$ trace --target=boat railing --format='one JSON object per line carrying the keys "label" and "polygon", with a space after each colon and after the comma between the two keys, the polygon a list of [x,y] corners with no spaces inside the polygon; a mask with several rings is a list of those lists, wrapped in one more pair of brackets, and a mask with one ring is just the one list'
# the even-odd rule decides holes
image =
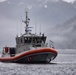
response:
{"label": "boat railing", "polygon": [[49,47],[54,48],[54,44],[53,41],[49,40],[49,42],[45,43],[45,47]]}

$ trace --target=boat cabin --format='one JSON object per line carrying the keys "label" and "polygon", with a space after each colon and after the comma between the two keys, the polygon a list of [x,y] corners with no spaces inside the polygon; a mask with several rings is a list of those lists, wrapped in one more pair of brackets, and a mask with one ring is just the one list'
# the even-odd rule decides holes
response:
{"label": "boat cabin", "polygon": [[27,45],[31,44],[33,48],[34,47],[41,47],[42,44],[45,44],[46,38],[46,36],[42,35],[43,36],[33,35],[25,36],[27,35],[23,35],[20,37],[16,37],[16,41],[17,47],[22,45],[26,45],[29,44]]}

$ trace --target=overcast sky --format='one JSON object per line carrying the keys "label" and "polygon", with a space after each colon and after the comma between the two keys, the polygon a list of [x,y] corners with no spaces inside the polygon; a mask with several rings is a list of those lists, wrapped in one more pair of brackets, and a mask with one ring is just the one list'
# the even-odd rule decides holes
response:
{"label": "overcast sky", "polygon": [[[74,2],[76,0],[64,0],[62,1],[70,2]],[[0,2],[3,2],[7,0],[5,0],[0,0]],[[56,1],[57,1],[58,0],[56,0]]]}
{"label": "overcast sky", "polygon": [[[76,1],[72,0],[63,0],[65,1],[61,0],[0,0],[0,48],[2,49],[3,46],[13,46],[17,45],[15,43],[15,38],[17,34],[20,35],[20,33],[24,33],[24,29],[25,25],[26,24],[22,23],[22,20],[25,20],[25,11],[28,11],[29,12],[29,16],[31,20],[30,21],[30,26],[31,26],[35,27],[35,23],[37,27],[37,31],[36,31],[39,35],[40,24],[41,25],[41,29],[42,33],[45,33],[48,37],[50,39],[54,41],[56,48],[64,48],[59,46],[64,42],[62,41],[66,41],[66,39],[67,41],[67,45],[69,40],[68,41],[67,38],[68,40],[67,36],[61,36],[61,33],[58,33],[62,31],[61,30],[62,26],[58,26],[59,25],[63,25],[63,23],[64,23],[68,20],[72,18],[76,15]],[[32,32],[35,32],[35,29],[34,27]],[[57,30],[57,26],[59,29],[57,33],[56,29]],[[66,48],[70,48],[69,45],[68,47],[64,47]],[[63,26],[64,30],[66,26]],[[68,31],[71,29],[70,27]],[[71,40],[74,39],[73,37]],[[55,32],[54,30],[55,28]]]}

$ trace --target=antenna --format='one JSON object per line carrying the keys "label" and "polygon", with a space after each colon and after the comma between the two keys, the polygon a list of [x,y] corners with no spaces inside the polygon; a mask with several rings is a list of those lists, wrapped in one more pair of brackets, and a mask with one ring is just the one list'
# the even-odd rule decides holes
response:
{"label": "antenna", "polygon": [[37,28],[36,17],[35,20],[35,34],[37,34]]}
{"label": "antenna", "polygon": [[30,18],[28,18],[28,12],[26,12],[26,20],[24,22],[23,20],[21,21],[25,23],[26,27],[25,28],[26,35],[27,33],[28,35],[29,29],[28,30],[29,26],[28,28],[29,24]]}
{"label": "antenna", "polygon": [[[20,28],[20,33],[21,31],[20,35],[22,35],[22,21],[21,23]],[[22,20],[22,16],[20,17],[21,19]]]}
{"label": "antenna", "polygon": [[40,25],[40,36],[41,34],[41,23]]}
{"label": "antenna", "polygon": [[29,0],[25,0],[26,4],[25,10],[23,11],[27,11],[24,13],[28,13],[29,11],[28,4],[29,6],[28,1]]}
{"label": "antenna", "polygon": [[16,30],[16,36],[18,36],[19,29],[18,26],[18,20],[17,18]]}

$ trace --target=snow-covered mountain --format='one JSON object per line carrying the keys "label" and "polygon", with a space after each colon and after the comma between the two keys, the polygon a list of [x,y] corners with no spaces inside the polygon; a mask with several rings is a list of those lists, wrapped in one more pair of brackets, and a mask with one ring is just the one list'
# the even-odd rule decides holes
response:
{"label": "snow-covered mountain", "polygon": [[24,13],[23,15],[24,11],[29,10],[30,14],[30,15],[33,19],[34,16],[38,18],[39,21],[45,22],[53,24],[58,24],[64,22],[68,19],[69,19],[75,15],[76,13],[76,8],[74,8],[74,6],[70,3],[65,2],[61,0],[8,0],[4,2],[1,2],[0,5],[0,11],[1,9],[0,13],[2,16],[7,17],[11,19],[15,19],[19,18],[19,17],[24,15]]}

